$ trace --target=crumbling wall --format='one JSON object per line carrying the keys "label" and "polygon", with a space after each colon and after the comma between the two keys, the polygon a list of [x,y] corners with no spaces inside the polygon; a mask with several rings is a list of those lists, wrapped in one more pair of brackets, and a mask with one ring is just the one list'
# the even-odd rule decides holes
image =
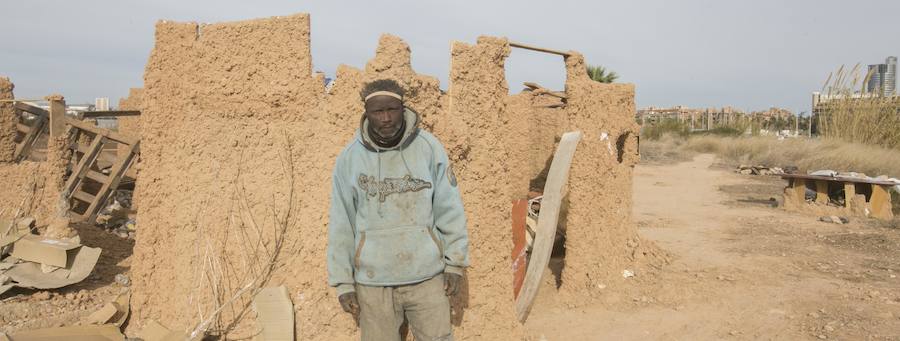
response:
{"label": "crumbling wall", "polygon": [[15,85],[6,77],[0,76],[0,163],[5,163],[14,161],[16,126],[18,119],[15,114],[14,105],[10,100],[14,99],[13,90]]}
{"label": "crumbling wall", "polygon": [[511,149],[508,143],[509,114],[505,105],[508,89],[504,73],[504,62],[510,51],[507,39],[480,36],[475,46],[455,41],[451,47],[449,106],[448,113],[435,124],[434,131],[447,148],[465,205],[468,222],[471,265],[467,272],[467,283],[454,307],[470,307],[458,313],[457,320],[462,320],[456,334],[459,339],[522,339],[522,330],[515,317],[509,251],[512,247],[510,209],[511,171],[504,161],[509,158]]}
{"label": "crumbling wall", "polygon": [[[137,328],[152,318],[180,331],[193,327],[207,316],[216,297],[210,294],[207,274],[228,291],[235,291],[246,283],[236,283],[248,269],[244,251],[253,250],[261,233],[263,241],[271,245],[275,223],[270,208],[282,216],[289,211],[295,224],[287,230],[286,243],[270,283],[287,285],[297,311],[298,339],[340,339],[350,334],[352,322],[341,314],[333,293],[324,282],[327,211],[331,165],[346,141],[342,137],[346,128],[336,131],[334,122],[344,117],[326,117],[315,110],[324,97],[322,79],[312,77],[309,47],[309,18],[306,14],[248,21],[207,25],[165,22],[157,23],[156,44],[146,68],[141,120],[142,144],[141,169],[135,196],[141,208],[138,214],[139,229],[134,256],[134,324]],[[261,263],[264,257],[256,253],[254,262]],[[238,329],[238,333],[249,336],[251,331]],[[291,193],[296,201],[290,206]],[[222,267],[210,266],[211,261]]]}
{"label": "crumbling wall", "polygon": [[[276,221],[290,213],[285,245],[269,285],[286,285],[295,307],[297,340],[355,340],[357,330],[349,315],[341,311],[333,290],[326,285],[325,256],[330,179],[334,160],[358,126],[363,107],[358,93],[363,82],[384,77],[398,80],[408,89],[407,104],[423,116],[424,128],[432,131],[447,147],[458,180],[469,222],[471,266],[461,294],[453,303],[457,339],[522,339],[522,328],[515,318],[512,290],[510,201],[525,196],[534,179],[546,168],[560,134],[577,128],[585,132],[571,174],[567,223],[570,233],[563,289],[575,298],[593,295],[577,293],[625,264],[635,263],[645,251],[630,221],[631,168],[636,161],[636,127],[629,117],[634,108],[632,85],[597,85],[578,72],[580,56],[569,58],[568,105],[562,108],[535,94],[509,95],[503,67],[511,47],[503,38],[480,37],[475,45],[456,42],[451,47],[450,87],[445,95],[434,77],[418,75],[411,67],[409,46],[397,37],[382,35],[374,57],[363,70],[341,64],[333,88],[326,94],[320,77],[313,76],[309,46],[309,15],[302,15],[206,25],[164,22],[157,23],[156,44],[146,69],[141,105],[142,162],[135,200],[140,201],[139,230],[133,261],[134,313],[129,328],[140,328],[149,318],[183,331],[199,323],[217,297],[209,291],[210,278],[232,292],[241,286],[249,267],[265,260],[253,247],[274,245]],[[253,327],[245,322],[231,338],[253,334]],[[616,150],[619,137],[623,137],[621,162]]]}
{"label": "crumbling wall", "polygon": [[650,242],[641,240],[631,219],[633,168],[639,159],[637,145],[639,128],[633,119],[634,107],[634,84],[606,84],[593,81],[588,77],[582,55],[573,51],[566,59],[567,78],[566,83],[568,130],[581,130],[584,134],[577,148],[570,172],[566,220],[565,264],[562,273],[561,299],[573,304],[584,302],[586,297],[601,294],[600,284],[615,286],[621,283],[624,268],[639,272],[648,271],[665,261],[665,256]]}
{"label": "crumbling wall", "polygon": [[[35,218],[37,225],[47,225],[51,223],[55,214],[61,186],[63,169],[60,165],[61,154],[59,147],[55,145],[48,146],[48,162],[41,162],[23,161],[19,163],[12,163],[15,149],[16,124],[19,120],[15,112],[13,103],[9,101],[2,101],[0,105],[0,179],[3,179],[3,184],[0,188],[0,219],[9,219],[16,215]],[[0,77],[0,100],[9,100],[14,99],[13,91],[14,87],[13,83],[6,77]]]}

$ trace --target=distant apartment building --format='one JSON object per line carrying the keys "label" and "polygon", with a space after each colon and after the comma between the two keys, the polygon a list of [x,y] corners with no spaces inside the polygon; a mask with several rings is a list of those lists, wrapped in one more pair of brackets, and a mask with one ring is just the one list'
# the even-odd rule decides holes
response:
{"label": "distant apartment building", "polygon": [[865,85],[864,93],[879,94],[885,96],[890,96],[895,95],[897,75],[897,56],[891,56],[886,58],[886,62],[883,64],[874,64],[868,66],[868,79]]}
{"label": "distant apartment building", "polygon": [[106,111],[110,110],[109,107],[109,98],[107,97],[104,97],[100,98],[95,98],[95,104],[94,106],[96,111]]}

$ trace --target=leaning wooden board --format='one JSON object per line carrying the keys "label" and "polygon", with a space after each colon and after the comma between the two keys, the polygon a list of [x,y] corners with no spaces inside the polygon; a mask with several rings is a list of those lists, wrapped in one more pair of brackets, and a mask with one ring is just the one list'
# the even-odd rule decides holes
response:
{"label": "leaning wooden board", "polygon": [[523,286],[516,300],[516,310],[519,321],[524,323],[529,314],[540,285],[544,271],[548,266],[555,238],[561,204],[571,165],[577,146],[583,134],[577,131],[564,133],[554,155],[544,188],[543,197],[532,250],[527,269]]}

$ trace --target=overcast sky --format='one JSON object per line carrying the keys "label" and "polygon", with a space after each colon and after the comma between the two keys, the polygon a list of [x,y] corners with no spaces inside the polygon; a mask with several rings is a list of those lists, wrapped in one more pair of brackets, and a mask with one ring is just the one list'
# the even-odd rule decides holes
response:
{"label": "overcast sky", "polygon": [[[312,51],[314,68],[332,76],[340,63],[361,67],[372,56],[381,32],[396,34],[410,43],[415,71],[438,77],[446,90],[449,67],[449,47],[452,40],[474,42],[478,35],[506,36],[512,41],[564,50],[580,50],[589,63],[606,66],[621,75],[620,82],[635,83],[637,107],[682,105],[701,107],[732,105],[749,111],[778,105],[796,112],[809,110],[811,92],[820,89],[829,73],[841,65],[882,63],[887,55],[900,55],[900,1],[774,0],[740,1],[663,0],[645,1],[425,1],[237,1],[233,0],[173,1],[82,0],[78,1],[1,0],[0,9],[0,74],[12,78],[17,98],[39,98],[50,93],[62,93],[69,102],[93,102],[94,97],[110,97],[112,106],[132,87],[141,87],[143,70],[154,41],[154,23],[159,19],[206,22],[230,21],[306,12],[312,15]],[[512,90],[521,90],[523,81],[534,81],[551,88],[562,89],[565,69],[560,57],[515,49],[506,62],[507,79]]]}

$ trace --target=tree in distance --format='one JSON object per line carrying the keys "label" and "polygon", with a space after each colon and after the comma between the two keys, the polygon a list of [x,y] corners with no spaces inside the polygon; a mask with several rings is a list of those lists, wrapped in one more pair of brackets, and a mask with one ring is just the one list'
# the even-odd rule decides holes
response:
{"label": "tree in distance", "polygon": [[595,81],[603,83],[613,83],[616,79],[620,76],[613,71],[608,71],[605,67],[597,65],[598,66],[586,65],[587,71],[590,78]]}

